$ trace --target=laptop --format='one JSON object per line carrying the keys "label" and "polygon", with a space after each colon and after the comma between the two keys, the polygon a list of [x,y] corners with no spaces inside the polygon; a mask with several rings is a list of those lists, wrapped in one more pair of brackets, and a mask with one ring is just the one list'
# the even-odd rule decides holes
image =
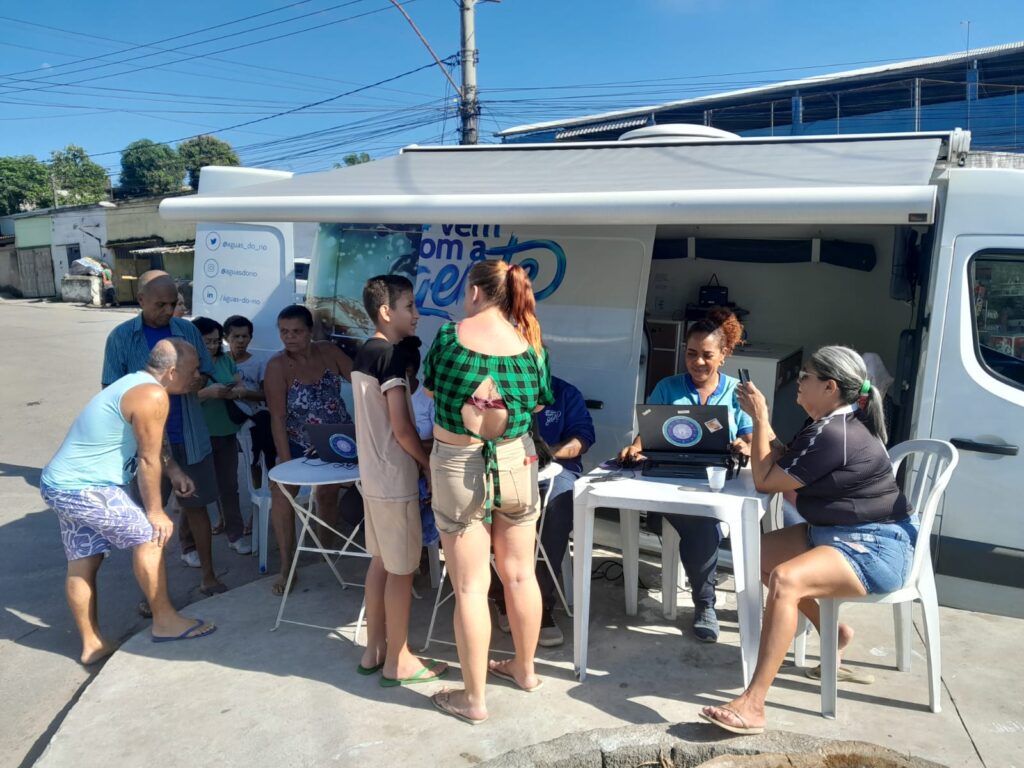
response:
{"label": "laptop", "polygon": [[340,423],[338,424],[309,424],[305,426],[306,435],[316,451],[316,455],[321,461],[345,464],[358,464],[358,459],[355,435],[355,425],[351,423]]}
{"label": "laptop", "polygon": [[707,466],[726,466],[733,475],[729,431],[728,407],[724,405],[636,405],[636,416],[644,454],[647,458],[642,470],[644,476],[668,477],[705,478]]}

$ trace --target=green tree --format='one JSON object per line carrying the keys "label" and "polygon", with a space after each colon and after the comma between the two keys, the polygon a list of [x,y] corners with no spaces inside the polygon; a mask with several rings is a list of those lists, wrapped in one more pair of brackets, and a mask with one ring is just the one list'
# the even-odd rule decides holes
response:
{"label": "green tree", "polygon": [[344,156],[341,163],[334,163],[335,168],[349,167],[365,163],[371,162],[373,158],[367,152],[362,152],[360,153],[352,153]]}
{"label": "green tree", "polygon": [[194,189],[198,189],[201,168],[205,166],[240,166],[240,160],[230,144],[213,136],[201,135],[181,143],[178,147],[178,153],[183,160],[185,169],[188,173],[188,183]]}
{"label": "green tree", "polygon": [[0,216],[51,205],[53,195],[47,166],[32,155],[0,157]]}
{"label": "green tree", "polygon": [[180,191],[185,171],[182,159],[173,147],[142,139],[129,144],[122,152],[121,162],[120,189],[126,196],[157,195]]}
{"label": "green tree", "polygon": [[53,183],[57,190],[58,204],[73,205],[93,203],[106,198],[107,178],[104,168],[91,160],[84,148],[74,145],[68,145],[64,149],[51,152],[50,169],[53,179]]}

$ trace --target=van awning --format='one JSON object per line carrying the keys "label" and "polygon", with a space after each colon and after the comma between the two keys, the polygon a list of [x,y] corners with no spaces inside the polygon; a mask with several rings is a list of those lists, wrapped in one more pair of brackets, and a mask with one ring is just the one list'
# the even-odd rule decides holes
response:
{"label": "van awning", "polygon": [[436,222],[574,225],[692,224],[925,224],[933,222],[936,190],[931,181],[944,136],[909,134],[902,136],[825,137],[718,140],[695,142],[520,144],[405,149],[400,155],[338,170],[299,176],[215,193],[167,199],[160,206],[161,215],[171,220],[334,222],[399,224]]}

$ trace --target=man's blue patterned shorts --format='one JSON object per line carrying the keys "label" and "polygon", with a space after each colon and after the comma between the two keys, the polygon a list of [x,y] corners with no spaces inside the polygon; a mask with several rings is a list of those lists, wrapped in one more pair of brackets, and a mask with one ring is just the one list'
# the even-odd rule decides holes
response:
{"label": "man's blue patterned shorts", "polygon": [[58,490],[42,484],[40,490],[43,499],[55,512],[59,521],[62,541],[68,561],[89,557],[109,551],[112,546],[121,549],[129,549],[153,539],[153,529],[142,508],[119,486],[96,486],[73,491]]}

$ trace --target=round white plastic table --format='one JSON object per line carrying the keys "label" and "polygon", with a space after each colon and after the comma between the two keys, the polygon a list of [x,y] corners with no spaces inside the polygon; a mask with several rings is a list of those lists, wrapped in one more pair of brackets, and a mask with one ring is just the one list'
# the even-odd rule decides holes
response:
{"label": "round white plastic table", "polygon": [[[343,589],[347,589],[347,584],[337,570],[329,554],[368,556],[365,552],[349,552],[355,532],[346,537],[312,513],[316,493],[310,493],[307,507],[301,506],[288,490],[288,486],[303,486],[313,488],[318,486],[356,483],[359,478],[358,465],[345,465],[307,458],[300,458],[277,464],[268,473],[269,480],[279,485],[284,495],[294,510],[302,525],[283,594],[274,630],[283,622],[311,626],[318,626],[282,619],[299,558],[301,552],[314,552],[322,555]],[[342,538],[344,544],[341,549],[328,549],[323,546],[314,529],[312,523],[318,523]],[[307,534],[314,541],[315,547],[304,545]]]}

